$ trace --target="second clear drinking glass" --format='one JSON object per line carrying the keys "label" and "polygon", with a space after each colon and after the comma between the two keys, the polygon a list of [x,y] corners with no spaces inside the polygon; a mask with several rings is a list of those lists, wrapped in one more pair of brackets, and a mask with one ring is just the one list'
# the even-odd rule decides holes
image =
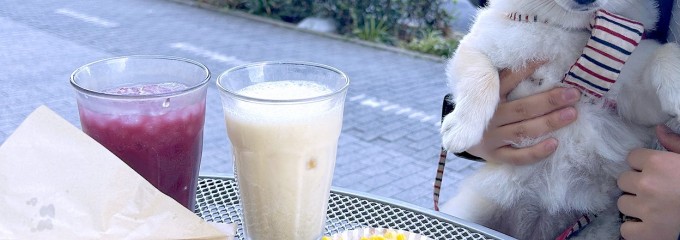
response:
{"label": "second clear drinking glass", "polygon": [[261,62],[232,68],[219,76],[217,82],[221,94],[228,135],[232,144],[236,173],[243,212],[246,239],[259,240],[275,239],[298,240],[316,240],[322,237],[337,149],[337,144],[341,130],[345,95],[350,82],[347,76],[339,70],[321,64],[298,62]]}

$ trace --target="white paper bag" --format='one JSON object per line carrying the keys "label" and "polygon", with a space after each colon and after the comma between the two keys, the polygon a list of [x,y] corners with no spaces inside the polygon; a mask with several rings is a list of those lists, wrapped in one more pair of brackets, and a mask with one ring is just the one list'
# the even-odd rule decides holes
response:
{"label": "white paper bag", "polygon": [[44,106],[34,111],[6,141],[0,148],[0,239],[11,239],[234,239],[233,226],[226,227],[230,232],[221,232],[169,197],[159,191],[113,154],[91,138]]}

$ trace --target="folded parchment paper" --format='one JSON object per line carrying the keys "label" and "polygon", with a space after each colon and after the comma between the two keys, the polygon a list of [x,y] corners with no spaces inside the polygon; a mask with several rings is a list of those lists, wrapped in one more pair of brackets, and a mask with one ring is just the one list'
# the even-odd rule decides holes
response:
{"label": "folded parchment paper", "polygon": [[95,141],[46,107],[40,107],[30,115],[0,148],[0,238],[5,239],[233,239],[233,226],[220,226],[221,231],[206,222],[155,188],[118,158]]}

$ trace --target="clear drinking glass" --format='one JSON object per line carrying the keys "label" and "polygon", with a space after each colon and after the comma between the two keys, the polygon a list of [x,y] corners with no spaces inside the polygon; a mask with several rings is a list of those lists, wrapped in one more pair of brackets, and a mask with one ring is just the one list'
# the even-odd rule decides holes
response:
{"label": "clear drinking glass", "polygon": [[80,67],[72,74],[70,82],[75,89],[81,124],[83,131],[108,149],[161,191],[189,209],[194,210],[197,177],[201,158],[207,84],[210,78],[210,72],[204,65],[192,60],[166,56],[126,56],[101,60]]}
{"label": "clear drinking glass", "polygon": [[337,144],[341,130],[345,97],[349,82],[348,77],[337,69],[319,64],[300,62],[262,62],[235,67],[221,74],[216,81],[221,94],[228,135],[232,144],[234,161],[244,219],[244,227],[246,239],[258,240],[277,239],[316,240],[322,237],[337,149]]}

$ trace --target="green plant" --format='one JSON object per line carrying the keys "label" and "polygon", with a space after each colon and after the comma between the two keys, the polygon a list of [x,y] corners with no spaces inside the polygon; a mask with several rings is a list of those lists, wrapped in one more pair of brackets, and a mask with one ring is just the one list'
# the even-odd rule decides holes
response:
{"label": "green plant", "polygon": [[368,41],[379,42],[388,42],[390,37],[389,29],[386,25],[384,20],[378,20],[377,21],[375,17],[371,17],[367,20],[363,21],[363,26],[358,26],[358,22],[353,30],[353,34],[360,39]]}
{"label": "green plant", "polygon": [[198,2],[212,5],[225,8],[232,9],[243,9],[243,6],[241,6],[243,1],[241,0],[195,0]]}
{"label": "green plant", "polygon": [[222,7],[244,11],[254,14],[282,20],[287,22],[296,23],[309,16],[314,16],[330,18],[334,20],[339,34],[354,37],[365,40],[404,47],[416,51],[448,57],[458,44],[456,40],[448,38],[450,28],[449,24],[453,19],[452,14],[441,7],[448,1],[457,2],[457,0],[194,0]]}
{"label": "green plant", "polygon": [[[396,37],[401,28],[417,28],[413,31],[423,30],[427,28],[435,28],[444,31],[449,28],[449,22],[454,18],[451,14],[443,9],[442,6],[446,0],[317,0],[314,5],[316,15],[333,18],[339,27],[338,31],[342,34],[353,34],[355,28],[365,26],[371,18],[380,19],[385,27],[388,29],[388,33],[392,34]],[[404,24],[416,23],[416,25],[404,26]]]}
{"label": "green plant", "polygon": [[314,6],[314,0],[239,0],[243,3],[245,10],[253,14],[266,16],[288,22],[296,23],[305,18],[313,15]]}
{"label": "green plant", "polygon": [[457,39],[443,37],[441,31],[431,30],[423,32],[423,36],[401,45],[404,47],[411,50],[435,55],[449,58],[453,53],[457,47],[459,43]]}

